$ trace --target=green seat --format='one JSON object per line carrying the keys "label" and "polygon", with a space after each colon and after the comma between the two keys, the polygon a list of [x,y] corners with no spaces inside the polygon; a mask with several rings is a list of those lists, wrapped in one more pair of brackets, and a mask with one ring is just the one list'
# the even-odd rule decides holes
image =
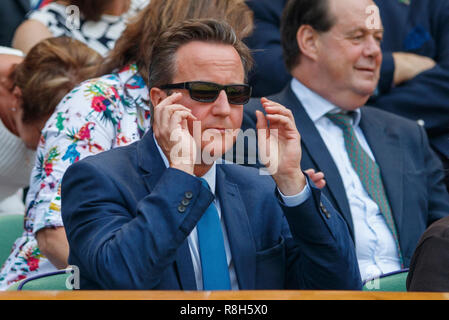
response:
{"label": "green seat", "polygon": [[409,269],[401,269],[403,270],[382,275],[378,278],[375,278],[371,280],[365,281],[363,285],[363,291],[378,291],[401,292],[407,292],[406,285],[406,281]]}
{"label": "green seat", "polygon": [[6,260],[11,252],[12,247],[15,241],[20,237],[24,230],[24,215],[12,214],[10,215],[1,215],[0,218],[0,265],[2,265]]}
{"label": "green seat", "polygon": [[58,271],[52,272],[45,274],[38,275],[20,281],[9,287],[6,291],[15,291],[20,290],[35,291],[50,290],[61,291],[72,290],[66,287],[66,283],[67,279],[71,274],[65,270],[60,270]]}

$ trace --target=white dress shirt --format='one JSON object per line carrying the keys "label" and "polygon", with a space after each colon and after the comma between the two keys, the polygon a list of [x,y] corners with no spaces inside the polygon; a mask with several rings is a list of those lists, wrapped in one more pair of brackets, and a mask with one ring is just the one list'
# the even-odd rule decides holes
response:
{"label": "white dress shirt", "polygon": [[[344,111],[309,89],[294,78],[290,84],[293,91],[302,104],[305,110],[315,125],[332,157],[342,179],[350,207],[354,228],[356,252],[362,280],[366,280],[382,274],[401,269],[399,256],[393,236],[377,204],[373,201],[364,188],[357,174],[353,168],[345,146],[343,131],[325,116],[328,112],[339,112]],[[362,147],[374,162],[374,156],[359,125],[362,112],[357,108],[353,122],[353,126],[356,135]]]}
{"label": "white dress shirt", "polygon": [[[188,237],[188,242],[192,260],[195,276],[196,283],[198,290],[203,290],[202,270],[198,239],[197,229],[196,225]],[[222,229],[225,249],[232,290],[239,290],[238,283],[227,234],[227,230],[222,217],[220,203],[215,196],[214,203],[217,209]],[[301,193],[293,196],[285,196],[278,190],[285,205],[291,207],[299,205],[306,201],[310,197],[311,193],[309,185],[307,184]],[[206,174],[201,177],[206,180],[210,187],[211,192],[216,196],[216,162],[214,162],[212,166]],[[167,158],[158,144],[153,133],[153,137],[157,147],[166,167],[169,168],[169,163]]]}

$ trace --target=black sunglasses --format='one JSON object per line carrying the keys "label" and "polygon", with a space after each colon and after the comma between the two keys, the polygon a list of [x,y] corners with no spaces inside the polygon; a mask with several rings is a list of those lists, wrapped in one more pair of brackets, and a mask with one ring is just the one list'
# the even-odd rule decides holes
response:
{"label": "black sunglasses", "polygon": [[170,84],[160,86],[160,89],[188,89],[189,91],[190,97],[194,100],[201,102],[214,102],[217,98],[222,90],[224,90],[227,96],[228,102],[231,104],[241,105],[246,104],[249,100],[251,96],[251,86],[244,84],[238,84],[222,85],[210,82],[196,81],[191,82],[186,82],[182,83]]}

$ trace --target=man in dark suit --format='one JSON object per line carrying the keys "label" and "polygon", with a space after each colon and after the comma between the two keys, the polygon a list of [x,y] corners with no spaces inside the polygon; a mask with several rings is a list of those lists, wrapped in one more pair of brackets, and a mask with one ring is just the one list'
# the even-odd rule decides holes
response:
{"label": "man in dark suit", "polygon": [[[342,214],[347,223],[355,243],[359,266],[363,280],[408,267],[417,242],[422,233],[430,223],[449,214],[449,197],[443,182],[444,176],[441,163],[430,147],[424,129],[415,122],[374,108],[362,107],[377,87],[382,57],[380,46],[383,35],[380,17],[373,0],[293,0],[288,3],[282,23],[282,40],[287,67],[294,78],[281,93],[269,98],[291,109],[300,134],[303,153],[301,167],[322,171],[326,179],[326,186],[323,191]],[[259,100],[254,99],[245,109],[243,129],[260,127],[255,110],[262,111]]]}
{"label": "man in dark suit", "polygon": [[0,46],[10,47],[16,29],[25,18],[26,15],[30,9],[30,0],[3,0],[0,5],[1,6],[0,15]]}
{"label": "man in dark suit", "polygon": [[298,132],[291,114],[286,108],[268,100],[264,102],[268,116],[259,115],[263,127],[270,120],[270,130],[276,129],[278,140],[269,140],[278,152],[272,152],[271,161],[280,165],[269,172],[271,176],[261,176],[258,170],[232,164],[219,164],[215,161],[233,145],[243,117],[243,106],[250,98],[249,86],[243,84],[251,59],[250,53],[227,24],[212,19],[185,23],[162,34],[154,46],[150,69],[150,92],[153,126],[141,141],[127,147],[119,148],[82,160],[69,168],[62,181],[62,215],[70,247],[69,263],[80,267],[81,289],[237,290],[250,289],[361,289],[361,283],[353,245],[345,222],[316,187],[307,180],[300,166],[301,151]]}
{"label": "man in dark suit", "polygon": [[[377,88],[369,100],[369,105],[394,113],[413,120],[425,127],[431,145],[443,162],[446,174],[445,182],[449,191],[449,31],[449,2],[445,0],[373,0],[379,8],[385,32],[381,46],[383,57],[379,82]],[[255,27],[253,34],[245,40],[254,53],[255,66],[250,74],[249,83],[254,87],[253,96],[258,97],[279,93],[291,79],[290,74],[283,63],[283,56],[280,37],[280,20],[287,0],[260,0],[254,1],[248,0],[247,4],[254,11]]]}

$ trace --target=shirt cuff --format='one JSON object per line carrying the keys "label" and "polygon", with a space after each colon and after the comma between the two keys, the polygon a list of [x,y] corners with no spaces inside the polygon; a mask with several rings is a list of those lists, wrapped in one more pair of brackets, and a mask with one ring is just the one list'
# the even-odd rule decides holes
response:
{"label": "shirt cuff", "polygon": [[278,189],[280,188],[277,189],[279,193],[280,197],[280,199],[286,207],[293,207],[298,206],[305,202],[311,195],[311,191],[308,180],[306,178],[306,184],[303,190],[299,193],[295,195],[291,196],[286,196]]}

